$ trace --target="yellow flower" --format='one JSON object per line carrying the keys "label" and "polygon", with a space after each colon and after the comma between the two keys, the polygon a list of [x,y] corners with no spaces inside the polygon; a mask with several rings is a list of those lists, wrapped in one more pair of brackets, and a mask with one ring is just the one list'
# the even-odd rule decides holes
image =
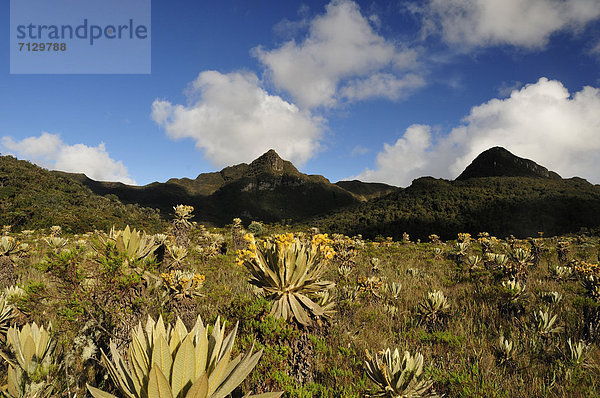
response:
{"label": "yellow flower", "polygon": [[293,233],[285,233],[287,234],[275,235],[275,239],[279,250],[284,250],[293,243],[295,239]]}
{"label": "yellow flower", "polygon": [[471,238],[471,235],[468,233],[459,233],[458,236],[458,241],[463,242],[469,242]]}

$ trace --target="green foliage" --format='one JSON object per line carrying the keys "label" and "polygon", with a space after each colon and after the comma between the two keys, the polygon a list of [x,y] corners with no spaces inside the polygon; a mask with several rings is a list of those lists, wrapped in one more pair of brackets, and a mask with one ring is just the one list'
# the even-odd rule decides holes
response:
{"label": "green foliage", "polygon": [[465,339],[463,336],[455,335],[450,331],[436,331],[430,332],[422,331],[418,336],[418,341],[423,344],[442,344],[451,347],[459,347],[463,344]]}
{"label": "green foliage", "polygon": [[99,229],[107,230],[113,225],[133,224],[151,230],[158,230],[162,225],[158,214],[154,209],[142,208],[136,205],[126,204],[95,194],[88,188],[72,178],[66,173],[48,171],[32,164],[9,156],[0,156],[0,225],[12,225],[14,230],[48,228],[54,225],[60,225],[67,232],[84,232]]}
{"label": "green foliage", "polygon": [[361,234],[365,237],[372,239],[379,235],[392,237],[396,240],[401,240],[403,233],[407,230],[413,239],[427,240],[429,235],[435,234],[445,240],[452,239],[460,232],[469,232],[474,236],[481,230],[500,237],[511,235],[519,237],[537,236],[537,231],[544,231],[547,236],[579,231],[581,227],[596,228],[600,225],[600,188],[580,179],[547,179],[524,177],[495,177],[475,178],[462,181],[450,181],[428,177],[416,179],[408,188],[397,190],[385,196],[310,220],[310,224],[326,232],[343,233],[350,236]]}

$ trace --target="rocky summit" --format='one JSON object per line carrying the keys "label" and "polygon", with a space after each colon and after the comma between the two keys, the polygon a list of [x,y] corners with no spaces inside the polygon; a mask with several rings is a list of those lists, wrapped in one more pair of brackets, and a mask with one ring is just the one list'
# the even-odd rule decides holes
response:
{"label": "rocky summit", "polygon": [[531,160],[519,157],[502,147],[493,147],[483,152],[475,158],[472,162],[456,179],[458,181],[472,178],[489,177],[527,177],[557,179],[561,178],[557,173],[553,172]]}

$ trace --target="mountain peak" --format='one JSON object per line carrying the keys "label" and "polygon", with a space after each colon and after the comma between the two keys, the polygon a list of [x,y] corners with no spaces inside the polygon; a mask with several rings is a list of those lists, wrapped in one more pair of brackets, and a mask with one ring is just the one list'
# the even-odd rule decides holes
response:
{"label": "mountain peak", "polygon": [[291,162],[284,160],[279,156],[275,150],[271,149],[249,164],[248,174],[255,175],[266,173],[268,174],[279,175],[291,173],[294,174],[299,173],[298,171]]}
{"label": "mountain peak", "polygon": [[465,180],[470,178],[487,177],[498,177],[502,176],[511,177],[530,177],[537,178],[558,179],[562,178],[557,173],[553,172],[531,160],[519,157],[513,154],[505,148],[496,146],[489,149],[483,152],[475,158],[471,164],[455,179],[458,180]]}

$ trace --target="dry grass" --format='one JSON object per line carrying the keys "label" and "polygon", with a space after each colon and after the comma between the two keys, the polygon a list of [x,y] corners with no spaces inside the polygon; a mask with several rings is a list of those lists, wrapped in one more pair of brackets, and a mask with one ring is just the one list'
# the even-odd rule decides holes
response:
{"label": "dry grass", "polygon": [[[248,273],[235,263],[235,252],[207,257],[191,251],[184,264],[188,269],[206,276],[201,295],[183,309],[211,324],[219,315],[231,325],[241,322],[236,352],[246,351],[253,342],[266,351],[255,371],[242,385],[243,392],[284,390],[289,397],[361,397],[377,389],[364,373],[365,349],[376,352],[388,347],[422,353],[425,357],[426,374],[433,379],[436,391],[449,397],[600,397],[600,351],[598,347],[599,331],[590,333],[590,324],[598,330],[598,303],[584,297],[585,293],[575,278],[556,280],[549,271],[559,263],[556,251],[557,239],[545,239],[541,262],[537,267],[528,267],[524,296],[509,306],[500,281],[506,280],[499,271],[486,266],[470,272],[454,259],[453,242],[434,246],[442,248],[442,256],[435,256],[433,243],[367,242],[360,246],[348,277],[339,276],[337,260],[332,261],[324,278],[337,282],[337,314],[330,324],[307,329],[269,317],[270,303],[247,283]],[[140,314],[161,315],[171,320],[180,315],[178,306],[167,306],[159,291],[142,280],[125,281],[126,277],[120,274],[112,281],[125,287],[103,293],[121,295],[109,301],[85,278],[98,277],[92,270],[100,265],[88,253],[92,249],[88,242],[78,256],[80,271],[85,274],[78,286],[94,293],[76,297],[63,291],[67,277],[52,269],[55,260],[38,235],[27,237],[15,235],[23,242],[30,242],[35,248],[29,255],[13,259],[19,283],[28,294],[16,304],[26,313],[17,322],[34,320],[44,323],[53,322],[55,333],[61,337],[61,355],[66,356],[72,349],[74,339],[81,333],[91,333],[85,328],[90,319],[97,321],[96,346],[103,349],[119,327],[118,319],[138,319]],[[57,389],[84,396],[86,381],[111,390],[110,382],[104,380],[98,350],[91,360],[65,362],[66,371],[57,382]],[[424,322],[417,309],[428,293],[440,289],[450,302],[450,309],[435,322]],[[535,327],[533,313],[544,308],[551,310],[564,330],[544,338]],[[570,257],[598,263],[598,238],[588,238],[571,243]],[[357,289],[361,278],[376,277],[385,285],[394,281],[402,285],[399,297],[395,299],[386,288],[357,291],[354,298],[342,299],[344,293]],[[581,364],[570,363],[566,340],[586,340],[590,345]],[[497,342],[501,332],[515,343],[514,359],[501,362]],[[542,292],[559,292],[563,299],[557,304],[548,304],[542,298]],[[93,300],[108,304],[111,311],[123,311],[108,318]],[[166,265],[156,263],[144,265],[149,272],[156,274]],[[468,252],[481,255],[479,243],[473,243]],[[298,384],[298,369],[307,374],[303,385]],[[222,230],[225,240],[231,245],[230,231]],[[495,252],[507,252],[506,246],[498,245]],[[40,266],[44,257],[51,266]],[[196,237],[191,234],[193,247]]]}

